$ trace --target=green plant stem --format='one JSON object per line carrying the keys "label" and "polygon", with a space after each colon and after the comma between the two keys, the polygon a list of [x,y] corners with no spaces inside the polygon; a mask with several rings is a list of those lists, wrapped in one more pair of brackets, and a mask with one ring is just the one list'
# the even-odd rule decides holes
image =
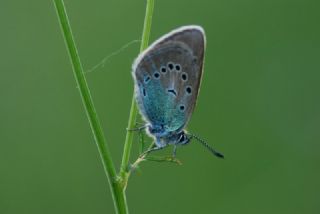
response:
{"label": "green plant stem", "polygon": [[72,64],[73,68],[73,72],[76,80],[85,109],[95,141],[97,145],[106,175],[107,175],[112,194],[115,207],[117,213],[122,214],[128,213],[127,205],[124,190],[121,186],[117,177],[116,171],[103,133],[103,130],[100,124],[99,119],[94,106],[87,83],[85,77],[81,63],[72,33],[63,0],[54,0],[56,10],[64,37]]}
{"label": "green plant stem", "polygon": [[[128,172],[128,167],[130,155],[133,139],[133,134],[135,134],[131,131],[128,131],[126,135],[125,143],[124,148],[121,166],[120,171],[120,176],[122,181],[122,185],[125,190],[125,186],[126,188],[129,173]],[[141,52],[148,47],[149,39],[151,28],[152,19],[154,4],[154,0],[147,0],[146,12],[145,16],[144,25],[141,43],[140,49],[140,53]],[[131,106],[130,114],[128,124],[128,129],[133,129],[135,125],[136,119],[138,113],[137,104],[136,106],[135,96],[133,95]]]}

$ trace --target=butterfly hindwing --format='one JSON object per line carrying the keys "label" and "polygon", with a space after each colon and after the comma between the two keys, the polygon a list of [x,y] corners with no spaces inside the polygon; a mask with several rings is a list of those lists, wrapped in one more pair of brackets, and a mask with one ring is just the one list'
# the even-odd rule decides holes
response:
{"label": "butterfly hindwing", "polygon": [[140,54],[133,66],[133,74],[135,83],[138,104],[141,112],[147,121],[154,125],[163,125],[167,131],[175,131],[184,127],[190,118],[196,103],[201,80],[205,43],[204,31],[200,28],[191,26],[182,28],[172,32],[161,38],[151,45],[147,50]]}

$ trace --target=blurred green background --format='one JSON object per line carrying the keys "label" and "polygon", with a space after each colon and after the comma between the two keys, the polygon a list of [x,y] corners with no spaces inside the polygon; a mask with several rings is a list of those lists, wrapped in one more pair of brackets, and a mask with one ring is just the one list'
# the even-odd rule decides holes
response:
{"label": "blurred green background", "polygon": [[[319,97],[320,87],[320,2],[316,0],[274,0],[266,1],[244,0],[188,0],[156,0],[151,36],[151,41],[179,26],[190,24],[198,24],[204,27],[207,35],[207,49],[204,75],[197,107],[187,130],[198,134],[226,156],[225,160],[216,159],[200,145],[195,142],[178,150],[178,157],[183,162],[182,166],[166,163],[143,163],[141,170],[131,176],[127,190],[128,202],[131,213],[217,213],[221,214],[238,213],[314,214],[320,212],[320,101]],[[74,79],[66,49],[52,1],[1,1],[0,6],[0,73],[0,210],[0,214],[39,213],[115,213],[110,192]],[[67,0],[66,5],[84,68],[88,70],[127,43],[141,38],[146,0],[126,1],[109,0],[89,1],[75,1]],[[139,50],[139,44],[135,43],[106,62],[104,66],[86,75],[115,162],[118,168],[121,158],[134,83],[130,74],[131,65]],[[135,140],[132,162],[139,146]],[[171,155],[171,148],[161,153]]]}

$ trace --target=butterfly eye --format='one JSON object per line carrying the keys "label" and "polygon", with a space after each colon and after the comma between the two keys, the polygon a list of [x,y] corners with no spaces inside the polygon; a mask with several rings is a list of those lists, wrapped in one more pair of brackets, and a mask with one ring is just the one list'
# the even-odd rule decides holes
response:
{"label": "butterfly eye", "polygon": [[186,92],[189,94],[191,94],[192,90],[190,86],[187,86],[186,88]]}
{"label": "butterfly eye", "polygon": [[185,140],[185,135],[183,133],[180,137],[179,142],[184,142]]}
{"label": "butterfly eye", "polygon": [[166,73],[167,71],[167,69],[165,67],[161,67],[161,71],[162,73]]}
{"label": "butterfly eye", "polygon": [[171,63],[168,63],[168,68],[171,70],[173,70],[174,66],[173,63],[169,62]]}
{"label": "butterfly eye", "polygon": [[181,75],[181,77],[183,81],[187,81],[188,77],[187,73],[183,72]]}
{"label": "butterfly eye", "polygon": [[181,70],[181,66],[178,64],[177,63],[175,67],[176,71],[180,71]]}
{"label": "butterfly eye", "polygon": [[154,76],[157,80],[160,76],[159,72],[155,72],[154,75]]}

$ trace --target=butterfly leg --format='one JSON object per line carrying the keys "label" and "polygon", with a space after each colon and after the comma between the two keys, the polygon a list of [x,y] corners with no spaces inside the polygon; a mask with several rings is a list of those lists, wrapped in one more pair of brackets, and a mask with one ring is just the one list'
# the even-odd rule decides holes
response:
{"label": "butterfly leg", "polygon": [[176,158],[177,146],[178,145],[174,145],[173,152],[172,156],[174,157],[172,158]]}
{"label": "butterfly leg", "polygon": [[188,145],[187,144],[191,141],[187,140],[189,141],[186,141],[182,143],[178,144],[174,144],[172,157],[175,158],[176,158],[177,150],[178,146]]}
{"label": "butterfly leg", "polygon": [[144,125],[139,127],[133,128],[131,129],[127,128],[127,131],[141,131],[148,127],[148,125]]}
{"label": "butterfly leg", "polygon": [[145,126],[147,124],[144,122],[137,122],[136,120],[135,126]]}
{"label": "butterfly leg", "polygon": [[147,150],[140,155],[143,156],[147,155],[152,152],[160,150],[166,147],[164,146],[162,146],[158,147],[160,146],[156,146],[152,148]]}

